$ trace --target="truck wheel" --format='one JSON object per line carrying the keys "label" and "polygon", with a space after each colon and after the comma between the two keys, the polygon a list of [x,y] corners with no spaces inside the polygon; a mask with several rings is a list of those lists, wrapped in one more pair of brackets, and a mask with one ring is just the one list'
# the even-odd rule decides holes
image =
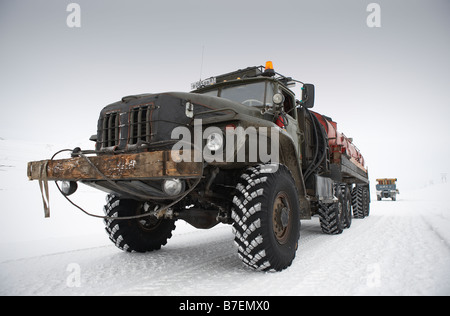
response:
{"label": "truck wheel", "polygon": [[352,200],[353,214],[354,218],[358,219],[362,219],[365,217],[364,214],[364,210],[363,191],[363,187],[357,186],[352,190]]}
{"label": "truck wheel", "polygon": [[370,214],[370,195],[369,188],[367,187],[363,187],[363,209],[364,217],[368,217]]}
{"label": "truck wheel", "polygon": [[345,226],[345,202],[341,190],[340,185],[336,183],[335,188],[335,194],[338,200],[339,201],[331,205],[325,204],[320,204],[318,212],[319,212],[320,222],[322,230],[325,234],[334,235],[341,234]]}
{"label": "truck wheel", "polygon": [[351,192],[348,185],[346,184],[341,184],[340,186],[342,197],[343,195],[343,199],[344,205],[343,203],[344,209],[344,228],[350,228],[352,223],[353,214],[352,213],[352,199]]}
{"label": "truck wheel", "polygon": [[[106,230],[111,241],[120,249],[129,252],[138,252],[142,253],[157,250],[162,246],[167,244],[167,240],[172,237],[172,232],[175,228],[175,220],[161,219],[159,220],[154,217],[146,217],[144,218],[129,220],[111,220],[105,219]],[[108,195],[107,199],[107,203],[104,209],[106,216],[111,217],[121,217],[139,215],[145,213],[144,203],[138,201],[126,199],[120,199],[112,195]]]}
{"label": "truck wheel", "polygon": [[266,271],[271,270],[280,271],[290,266],[295,257],[300,235],[300,210],[298,194],[295,182],[288,168],[280,164],[276,172],[272,172],[273,165],[262,165],[250,168],[243,173],[236,188],[238,192],[233,200],[232,219],[234,220],[233,229],[235,236],[235,242],[238,248],[238,254],[244,264],[252,269]]}

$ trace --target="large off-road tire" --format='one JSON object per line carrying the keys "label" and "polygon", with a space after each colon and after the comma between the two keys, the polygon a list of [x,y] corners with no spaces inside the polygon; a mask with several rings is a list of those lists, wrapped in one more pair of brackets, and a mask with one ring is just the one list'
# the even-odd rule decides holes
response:
{"label": "large off-road tire", "polygon": [[[129,252],[138,252],[142,253],[157,250],[162,246],[167,244],[167,240],[172,237],[172,232],[175,228],[175,220],[163,219],[159,220],[152,216],[143,218],[128,220],[121,220],[105,219],[106,231],[111,241],[120,249]],[[107,195],[107,203],[104,209],[106,216],[111,217],[122,217],[139,215],[144,213],[144,203],[138,201],[126,199],[120,199],[112,195]]]}
{"label": "large off-road tire", "polygon": [[300,235],[300,210],[298,194],[295,182],[288,168],[283,165],[277,165],[278,169],[275,173],[272,165],[262,165],[248,169],[243,173],[237,186],[237,193],[233,200],[232,218],[234,222],[233,229],[235,236],[235,242],[238,248],[238,254],[244,264],[252,269],[266,271],[272,270],[280,271],[289,267],[292,263],[295,257]]}
{"label": "large off-road tire", "polygon": [[370,214],[370,195],[369,188],[367,187],[363,187],[363,209],[364,217],[368,217]]}
{"label": "large off-road tire", "polygon": [[354,218],[361,219],[362,219],[370,215],[370,202],[369,191],[368,187],[364,186],[356,186],[352,191],[352,198],[353,214]]}
{"label": "large off-road tire", "polygon": [[352,200],[351,191],[348,185],[346,184],[342,184],[340,185],[341,193],[343,198],[344,216],[344,228],[350,228],[352,223],[353,214],[352,209]]}
{"label": "large off-road tire", "polygon": [[335,188],[335,195],[339,201],[330,205],[328,204],[320,204],[318,212],[319,212],[320,222],[322,231],[326,234],[333,235],[341,234],[346,227],[346,214],[345,203],[344,198],[341,191],[340,185],[336,183]]}
{"label": "large off-road tire", "polygon": [[357,186],[353,188],[352,193],[352,200],[353,214],[354,218],[358,219],[362,219],[365,217],[364,214],[364,210],[363,191],[363,187],[359,186]]}

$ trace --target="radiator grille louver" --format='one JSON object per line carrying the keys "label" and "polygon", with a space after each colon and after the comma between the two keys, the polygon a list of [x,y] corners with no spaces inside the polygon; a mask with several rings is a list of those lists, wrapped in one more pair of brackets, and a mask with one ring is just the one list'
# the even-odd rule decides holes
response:
{"label": "radiator grille louver", "polygon": [[119,111],[112,111],[105,114],[104,115],[100,122],[100,131],[101,135],[98,148],[106,150],[116,150],[118,147],[123,148],[131,148],[142,143],[150,143],[152,139],[152,126],[151,122],[153,110],[154,110],[153,103],[149,104],[145,104],[133,107],[124,113]]}
{"label": "radiator grille louver", "polygon": [[120,117],[119,112],[110,112],[112,113],[107,113],[103,119],[102,126],[102,147],[111,147],[119,145],[120,137]]}
{"label": "radiator grille louver", "polygon": [[151,124],[150,120],[151,108],[150,106],[142,106],[131,109],[129,117],[130,126],[129,127],[129,133],[128,144],[132,145],[136,144],[140,141],[145,142],[151,142]]}

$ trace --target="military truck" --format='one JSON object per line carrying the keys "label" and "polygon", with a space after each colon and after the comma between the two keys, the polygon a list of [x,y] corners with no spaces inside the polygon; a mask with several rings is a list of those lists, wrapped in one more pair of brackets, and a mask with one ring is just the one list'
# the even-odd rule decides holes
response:
{"label": "military truck", "polygon": [[377,200],[380,201],[384,198],[389,198],[393,200],[391,201],[396,201],[397,195],[399,192],[396,185],[397,179],[395,178],[385,178],[381,179],[377,179],[378,184],[376,186]]}
{"label": "military truck", "polygon": [[[209,229],[220,223],[232,225],[238,256],[250,269],[280,271],[289,267],[295,258],[300,236],[301,220],[310,220],[314,215],[320,218],[321,229],[325,234],[338,235],[351,226],[352,218],[363,218],[369,215],[370,198],[368,172],[361,154],[350,139],[337,131],[337,124],[330,118],[310,110],[314,104],[315,87],[276,72],[270,61],[264,66],[249,67],[194,83],[191,92],[173,92],[127,96],[103,109],[98,120],[97,133],[90,138],[95,144],[95,150],[72,149],[68,158],[56,159],[64,150],[48,160],[29,162],[27,171],[29,180],[39,180],[46,216],[49,216],[48,181],[55,181],[59,190],[73,205],[86,212],[69,198],[81,183],[108,193],[103,217],[108,236],[117,247],[128,252],[147,252],[160,249],[171,237],[177,220],[183,220],[200,229]],[[300,86],[298,100],[293,89],[296,84]]]}

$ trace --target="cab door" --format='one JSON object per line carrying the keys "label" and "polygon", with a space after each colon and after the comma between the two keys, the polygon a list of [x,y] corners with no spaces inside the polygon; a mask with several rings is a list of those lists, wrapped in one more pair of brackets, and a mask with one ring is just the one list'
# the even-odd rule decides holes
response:
{"label": "cab door", "polygon": [[280,87],[280,93],[282,93],[284,97],[283,110],[286,115],[288,122],[286,129],[287,132],[293,139],[297,154],[297,158],[301,158],[301,145],[302,135],[300,131],[297,119],[297,112],[296,108],[295,95],[287,89]]}

